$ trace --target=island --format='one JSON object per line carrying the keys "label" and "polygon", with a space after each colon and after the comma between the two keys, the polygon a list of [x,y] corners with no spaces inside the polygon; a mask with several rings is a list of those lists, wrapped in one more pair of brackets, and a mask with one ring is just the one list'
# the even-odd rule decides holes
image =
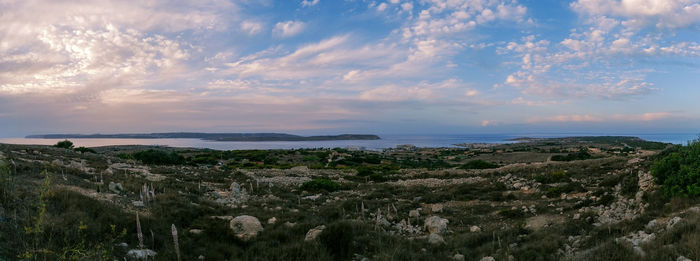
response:
{"label": "island", "polygon": [[73,139],[77,138],[86,139],[181,139],[185,138],[190,139],[198,139],[216,141],[311,141],[349,140],[379,140],[380,136],[367,134],[349,134],[331,135],[309,136],[303,136],[281,133],[207,133],[185,132],[171,132],[169,133],[155,133],[133,134],[57,134],[29,135],[25,138],[56,139]]}

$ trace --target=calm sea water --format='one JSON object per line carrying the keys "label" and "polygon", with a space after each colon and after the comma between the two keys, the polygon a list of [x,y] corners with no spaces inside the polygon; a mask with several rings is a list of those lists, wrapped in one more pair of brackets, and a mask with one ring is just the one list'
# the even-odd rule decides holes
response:
{"label": "calm sea water", "polygon": [[[509,139],[520,137],[536,137],[540,138],[576,136],[599,136],[607,134],[594,134],[568,133],[566,134],[481,134],[459,135],[380,135],[381,140],[326,141],[300,141],[288,142],[280,141],[258,142],[228,142],[208,141],[197,139],[69,139],[77,146],[92,147],[112,145],[159,145],[177,147],[206,148],[220,150],[263,149],[280,149],[353,147],[374,150],[397,147],[397,145],[410,144],[420,147],[455,147],[455,144],[466,143],[510,143]],[[691,140],[699,138],[697,133],[677,133],[673,134],[615,134],[615,136],[635,136],[646,140],[680,144],[684,144]],[[38,139],[16,138],[2,138],[0,143],[21,144],[52,145],[63,139]]]}

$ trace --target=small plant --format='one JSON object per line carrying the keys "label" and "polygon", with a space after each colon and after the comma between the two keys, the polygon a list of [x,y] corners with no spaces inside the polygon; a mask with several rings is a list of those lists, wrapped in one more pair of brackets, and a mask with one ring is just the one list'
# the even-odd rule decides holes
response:
{"label": "small plant", "polygon": [[60,141],[55,144],[54,147],[68,149],[72,149],[74,146],[72,142],[68,140],[62,140],[64,141]]}
{"label": "small plant", "polygon": [[700,196],[700,139],[691,142],[686,146],[681,147],[676,151],[656,161],[652,167],[651,172],[657,183],[663,184],[663,189],[666,194],[672,196],[686,196],[695,197]]}
{"label": "small plant", "polygon": [[325,178],[321,178],[319,179],[315,179],[302,184],[301,188],[302,190],[311,191],[319,191],[324,190],[330,192],[336,191],[340,189],[340,185],[337,183],[329,179]]}
{"label": "small plant", "polygon": [[171,230],[173,238],[174,246],[177,257],[177,260],[179,261],[181,260],[179,246],[178,239],[178,235],[177,230],[174,224],[171,224]]}
{"label": "small plant", "polygon": [[90,148],[82,147],[76,147],[78,148],[74,148],[74,152],[75,151],[83,153],[97,153],[96,151]]}
{"label": "small plant", "polygon": [[460,169],[485,169],[498,168],[499,166],[495,164],[482,160],[472,160],[465,164],[460,167]]}

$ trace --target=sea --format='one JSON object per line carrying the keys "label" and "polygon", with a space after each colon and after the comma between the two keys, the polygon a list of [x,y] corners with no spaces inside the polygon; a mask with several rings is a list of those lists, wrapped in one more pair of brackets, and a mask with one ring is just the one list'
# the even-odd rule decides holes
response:
{"label": "sea", "polygon": [[[289,149],[312,148],[344,148],[370,150],[380,150],[397,147],[399,145],[412,145],[425,148],[450,147],[457,147],[457,144],[472,143],[489,143],[496,144],[513,143],[512,139],[521,137],[544,138],[551,138],[577,136],[634,136],[647,140],[678,144],[685,144],[692,140],[698,139],[699,133],[628,134],[572,133],[535,134],[498,134],[426,135],[389,134],[381,135],[379,140],[345,140],[323,141],[274,141],[250,142],[211,141],[196,139],[70,139],[76,147],[92,147],[122,145],[151,145],[190,148],[204,148],[218,150]],[[0,138],[0,143],[19,144],[52,145],[63,139],[6,138]]]}

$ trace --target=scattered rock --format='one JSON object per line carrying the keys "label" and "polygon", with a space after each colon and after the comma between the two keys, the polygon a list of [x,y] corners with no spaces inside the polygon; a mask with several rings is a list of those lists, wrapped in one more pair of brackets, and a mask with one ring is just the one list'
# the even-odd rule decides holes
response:
{"label": "scattered rock", "polygon": [[154,257],[158,254],[154,251],[149,249],[132,249],[127,252],[127,256],[134,259],[141,260],[146,260],[150,257]]}
{"label": "scattered rock", "polygon": [[669,220],[666,226],[667,229],[671,229],[673,227],[679,222],[683,219],[677,216]]}
{"label": "scattered rock", "polygon": [[204,230],[198,229],[191,229],[190,228],[189,233],[196,235],[200,235],[203,231]]}
{"label": "scattered rock", "polygon": [[490,256],[485,256],[487,257],[483,257],[483,258],[479,260],[482,261],[495,261],[495,258],[494,258]]}
{"label": "scattered rock", "polygon": [[420,215],[419,211],[417,210],[412,210],[410,211],[409,212],[409,217],[419,217]]}
{"label": "scattered rock", "polygon": [[470,228],[470,232],[475,233],[481,232],[481,228],[477,226],[471,226]]}
{"label": "scattered rock", "polygon": [[443,205],[441,204],[431,204],[431,209],[432,213],[442,213],[443,211]]}
{"label": "scattered rock", "polygon": [[431,233],[428,237],[428,242],[431,244],[436,245],[445,244],[445,241],[442,236],[441,236],[437,233]]}
{"label": "scattered rock", "polygon": [[243,216],[238,216],[232,219],[230,223],[230,227],[239,239],[246,241],[256,236],[260,232],[264,230],[259,220],[255,217],[246,215],[241,215]]}
{"label": "scattered rock", "polygon": [[465,260],[465,256],[461,254],[455,254],[452,259],[456,261],[463,261]]}
{"label": "scattered rock", "polygon": [[326,228],[325,225],[321,225],[311,229],[307,232],[305,237],[305,241],[312,241],[316,239],[323,231]]}
{"label": "scattered rock", "polygon": [[447,231],[447,225],[449,222],[449,220],[441,218],[438,216],[432,216],[425,219],[424,228],[426,230],[430,233],[446,233]]}
{"label": "scattered rock", "polygon": [[284,223],[284,226],[288,228],[292,228],[297,225],[295,224],[297,223],[293,223],[288,221]]}
{"label": "scattered rock", "polygon": [[654,220],[649,221],[649,223],[644,227],[648,230],[652,230],[658,226],[658,222],[655,218]]}
{"label": "scattered rock", "polygon": [[692,261],[692,260],[683,256],[679,256],[676,260],[677,261]]}
{"label": "scattered rock", "polygon": [[271,224],[275,224],[277,221],[276,217],[272,217],[268,219],[267,223],[273,225]]}
{"label": "scattered rock", "polygon": [[310,200],[316,200],[321,197],[322,194],[315,194],[317,195],[306,196],[301,199]]}
{"label": "scattered rock", "polygon": [[115,183],[110,181],[108,185],[108,189],[113,192],[117,194],[119,194],[124,191],[123,186],[119,183]]}
{"label": "scattered rock", "polygon": [[144,202],[142,201],[133,201],[132,203],[134,207],[140,207],[138,208],[145,207]]}

